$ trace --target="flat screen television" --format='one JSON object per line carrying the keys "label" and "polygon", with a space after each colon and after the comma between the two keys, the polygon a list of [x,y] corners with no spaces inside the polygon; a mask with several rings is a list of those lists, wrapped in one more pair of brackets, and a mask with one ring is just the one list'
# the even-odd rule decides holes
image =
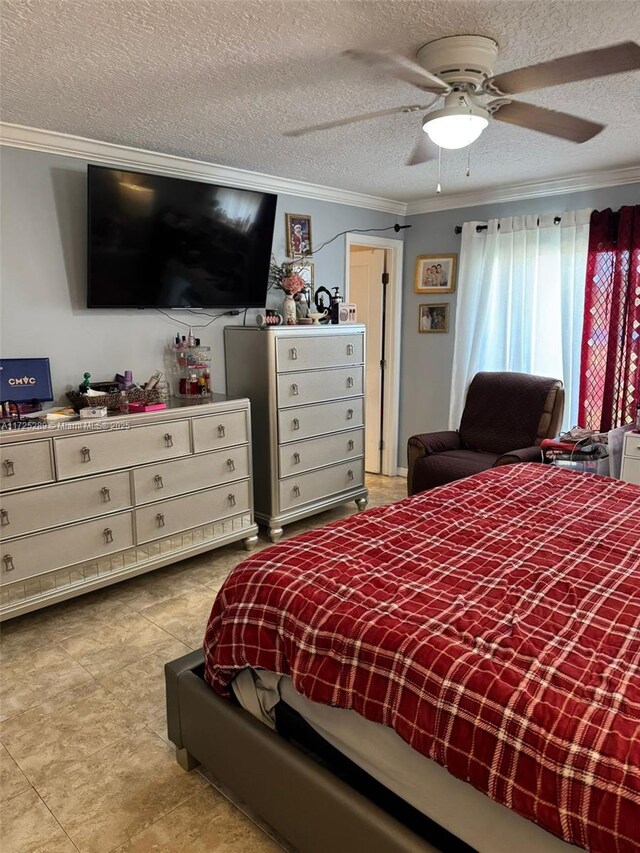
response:
{"label": "flat screen television", "polygon": [[186,308],[219,309],[265,307],[277,196],[273,194],[210,184],[202,182],[90,165],[88,169],[88,290],[87,303],[89,308]]}

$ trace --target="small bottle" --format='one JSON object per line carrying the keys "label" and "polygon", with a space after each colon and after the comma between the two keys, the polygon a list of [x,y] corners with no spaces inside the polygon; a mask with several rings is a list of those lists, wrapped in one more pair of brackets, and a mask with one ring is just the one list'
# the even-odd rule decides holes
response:
{"label": "small bottle", "polygon": [[206,387],[206,381],[203,375],[197,379],[198,392],[199,396],[206,396],[207,392]]}
{"label": "small bottle", "polygon": [[209,394],[211,393],[211,389],[210,372],[208,368],[206,368],[203,375],[205,381],[206,393]]}
{"label": "small bottle", "polygon": [[176,347],[180,347],[180,336],[178,332],[176,335],[175,341],[175,345]]}
{"label": "small bottle", "polygon": [[181,377],[179,380],[179,394],[182,396],[188,396],[188,381],[186,377]]}
{"label": "small bottle", "polygon": [[192,330],[190,326],[189,329],[189,333],[187,339],[187,346],[190,347],[194,347],[195,345],[195,339],[192,333]]}
{"label": "small bottle", "polygon": [[186,348],[187,344],[186,337],[183,335],[181,339],[181,341],[180,345],[182,348]]}
{"label": "small bottle", "polygon": [[132,371],[128,370],[125,370],[124,375],[124,386],[125,390],[129,388],[133,384],[133,380]]}
{"label": "small bottle", "polygon": [[190,394],[194,396],[198,395],[198,380],[197,376],[194,372],[190,377],[190,381],[189,385],[190,389]]}
{"label": "small bottle", "polygon": [[128,397],[126,391],[122,390],[120,393],[119,408],[119,412],[125,414],[129,414],[129,402]]}

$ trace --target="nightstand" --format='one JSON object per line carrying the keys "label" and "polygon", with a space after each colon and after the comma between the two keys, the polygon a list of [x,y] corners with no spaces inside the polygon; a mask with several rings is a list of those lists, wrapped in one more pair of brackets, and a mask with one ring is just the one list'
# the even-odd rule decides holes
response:
{"label": "nightstand", "polygon": [[633,431],[626,434],[624,439],[623,454],[621,468],[621,479],[634,484],[640,485],[640,432]]}

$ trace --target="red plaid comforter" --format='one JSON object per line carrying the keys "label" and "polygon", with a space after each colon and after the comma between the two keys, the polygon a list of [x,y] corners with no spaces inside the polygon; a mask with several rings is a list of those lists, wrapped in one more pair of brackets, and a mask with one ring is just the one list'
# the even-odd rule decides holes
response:
{"label": "red plaid comforter", "polygon": [[640,847],[640,488],[622,482],[535,465],[518,464],[499,468],[329,525],[257,553],[232,571],[215,602],[205,637],[206,679],[223,694],[237,670],[252,666],[290,675],[297,690],[313,701],[355,710],[366,718],[391,727],[414,748],[496,800],[569,841],[592,851],[638,851]]}

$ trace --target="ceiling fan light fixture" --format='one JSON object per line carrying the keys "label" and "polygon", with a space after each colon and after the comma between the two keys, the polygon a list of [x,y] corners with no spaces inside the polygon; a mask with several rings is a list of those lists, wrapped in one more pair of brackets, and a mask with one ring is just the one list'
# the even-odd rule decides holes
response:
{"label": "ceiling fan light fixture", "polygon": [[488,125],[488,112],[479,106],[460,106],[448,107],[428,113],[423,124],[423,130],[435,144],[442,148],[453,149],[458,149],[466,147],[478,139],[483,131]]}

